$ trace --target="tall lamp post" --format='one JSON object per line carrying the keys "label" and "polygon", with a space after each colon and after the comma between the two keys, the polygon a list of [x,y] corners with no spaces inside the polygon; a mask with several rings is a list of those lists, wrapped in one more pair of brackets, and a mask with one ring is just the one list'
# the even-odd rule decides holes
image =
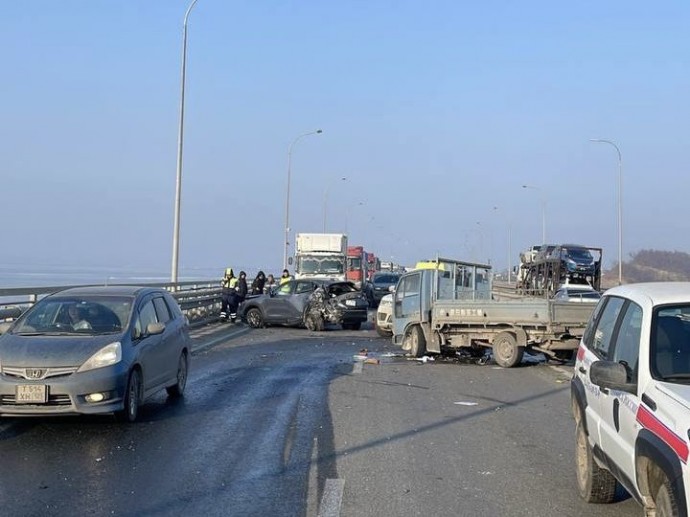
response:
{"label": "tall lamp post", "polygon": [[290,195],[291,171],[291,159],[293,147],[298,141],[304,137],[312,135],[321,134],[323,130],[319,129],[318,130],[302,134],[296,137],[291,143],[289,147],[288,154],[287,180],[286,193],[285,229],[284,257],[283,262],[283,268],[287,270],[288,262],[289,234],[289,217]]}
{"label": "tall lamp post", "polygon": [[[507,259],[508,283],[512,282],[511,281],[512,267],[512,230],[511,225],[509,220],[507,220],[507,226],[508,230],[507,237]],[[499,211],[499,207],[494,205],[493,209],[495,212]]]}
{"label": "tall lamp post", "polygon": [[[323,233],[326,233],[327,223],[326,225],[327,217],[327,208],[328,196],[331,184],[329,184],[326,189],[324,193],[323,206]],[[340,181],[347,181],[347,177],[342,177],[341,176]]]}
{"label": "tall lamp post", "polygon": [[542,244],[546,244],[546,201],[542,191],[539,187],[534,186],[530,185],[522,185],[522,188],[527,189],[531,189],[536,190],[539,192],[541,200],[542,218]]}
{"label": "tall lamp post", "polygon": [[619,167],[618,174],[618,219],[617,223],[618,229],[618,284],[622,286],[622,158],[620,150],[614,142],[604,139],[590,139],[591,142],[608,144],[614,147],[618,155],[618,163]]}
{"label": "tall lamp post", "polygon": [[182,172],[183,140],[185,93],[186,63],[187,45],[187,24],[190,13],[198,0],[193,0],[189,6],[185,14],[183,24],[183,39],[181,69],[181,85],[180,108],[178,136],[177,168],[176,177],[176,187],[174,217],[174,228],[172,258],[171,282],[176,283],[178,280],[179,237],[180,229],[180,216],[181,194]]}

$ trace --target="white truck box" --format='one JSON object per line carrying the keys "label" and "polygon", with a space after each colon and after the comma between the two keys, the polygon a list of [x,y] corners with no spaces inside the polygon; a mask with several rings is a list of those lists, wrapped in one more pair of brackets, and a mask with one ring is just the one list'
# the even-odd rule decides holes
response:
{"label": "white truck box", "polygon": [[347,236],[343,234],[315,233],[299,233],[296,237],[296,247],[297,253],[324,252],[340,253],[347,254]]}

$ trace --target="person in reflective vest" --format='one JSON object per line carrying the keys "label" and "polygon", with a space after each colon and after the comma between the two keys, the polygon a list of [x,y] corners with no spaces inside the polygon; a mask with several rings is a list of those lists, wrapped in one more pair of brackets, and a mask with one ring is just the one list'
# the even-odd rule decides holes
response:
{"label": "person in reflective vest", "polygon": [[221,307],[220,319],[224,321],[228,320],[228,311],[232,306],[234,299],[238,280],[234,275],[233,268],[226,268],[225,273],[221,281],[222,292],[221,295],[222,302]]}
{"label": "person in reflective vest", "polygon": [[281,285],[287,282],[292,279],[292,278],[288,270],[286,269],[284,269],[280,278],[280,285]]}
{"label": "person in reflective vest", "polygon": [[229,308],[230,312],[230,321],[234,323],[236,319],[238,307],[244,300],[247,294],[248,288],[246,280],[246,272],[241,271],[238,278],[235,283],[234,291],[230,298]]}

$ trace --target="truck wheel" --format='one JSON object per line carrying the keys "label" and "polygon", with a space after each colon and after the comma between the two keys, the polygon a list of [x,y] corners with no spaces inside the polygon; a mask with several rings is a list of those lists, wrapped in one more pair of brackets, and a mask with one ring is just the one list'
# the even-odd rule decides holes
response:
{"label": "truck wheel", "polygon": [[524,347],[518,346],[515,336],[509,332],[501,332],[496,336],[492,342],[493,354],[495,362],[500,366],[505,368],[509,368],[519,364],[522,360],[524,352]]}
{"label": "truck wheel", "polygon": [[323,318],[319,315],[315,314],[307,314],[305,321],[305,325],[308,330],[312,331],[316,331],[318,332],[323,331],[324,327],[324,322]]}
{"label": "truck wheel", "polygon": [[671,517],[679,515],[678,510],[678,501],[677,496],[671,487],[671,483],[665,475],[663,475],[663,481],[660,486],[654,499],[656,510],[656,517]]}
{"label": "truck wheel", "polygon": [[414,357],[421,357],[425,354],[426,350],[426,340],[423,332],[420,326],[416,325],[410,329],[410,339],[409,337],[410,345],[410,354]]}
{"label": "truck wheel", "polygon": [[581,420],[577,423],[576,432],[576,448],[575,457],[577,482],[580,495],[586,502],[593,503],[610,503],[614,500],[617,482],[614,476],[608,471],[598,466],[594,460],[591,448]]}

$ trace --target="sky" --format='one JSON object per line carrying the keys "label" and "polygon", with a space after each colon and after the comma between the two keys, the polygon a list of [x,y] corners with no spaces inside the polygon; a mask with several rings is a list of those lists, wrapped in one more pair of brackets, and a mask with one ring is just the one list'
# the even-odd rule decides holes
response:
{"label": "sky", "polygon": [[[690,130],[690,3],[682,1],[429,1],[353,0],[348,2],[199,0],[189,16],[179,262],[181,276],[199,269],[279,272],[283,262],[288,159],[291,146],[290,242],[296,232],[347,232],[351,245],[362,245],[383,259],[407,265],[436,256],[493,263],[498,269],[517,264],[519,251],[542,242],[542,219],[546,222],[546,241],[602,247],[607,266],[618,260],[618,195],[621,187],[623,259],[644,248],[689,252],[687,141]],[[183,19],[189,0],[26,0],[3,3],[0,162],[2,193],[0,263],[36,268],[51,266],[152,268],[170,272],[172,254]],[[596,138],[612,140],[622,152],[622,175],[614,146],[589,141]],[[296,138],[321,128],[323,133]]]}

